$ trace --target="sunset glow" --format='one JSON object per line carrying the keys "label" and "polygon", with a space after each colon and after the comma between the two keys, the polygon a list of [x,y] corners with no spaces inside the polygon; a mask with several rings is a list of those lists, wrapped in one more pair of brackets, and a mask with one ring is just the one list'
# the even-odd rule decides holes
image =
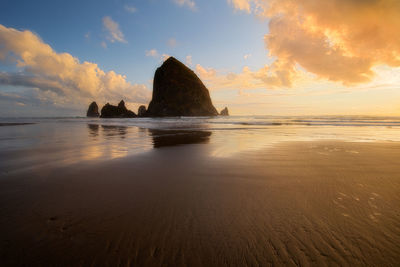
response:
{"label": "sunset glow", "polygon": [[400,28],[400,0],[43,0],[1,0],[0,23],[0,266],[324,266],[398,266],[400,261]]}

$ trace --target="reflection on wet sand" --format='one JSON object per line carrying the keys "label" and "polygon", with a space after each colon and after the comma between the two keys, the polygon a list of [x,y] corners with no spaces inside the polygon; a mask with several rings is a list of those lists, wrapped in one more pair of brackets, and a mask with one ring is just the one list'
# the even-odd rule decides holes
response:
{"label": "reflection on wet sand", "polygon": [[212,132],[206,131],[181,130],[165,130],[149,129],[149,133],[153,140],[153,148],[157,148],[169,146],[174,146],[188,144],[204,144],[209,143],[210,136],[212,135]]}
{"label": "reflection on wet sand", "polygon": [[89,135],[92,137],[97,137],[99,134],[99,125],[97,124],[88,124],[87,127],[88,125]]}
{"label": "reflection on wet sand", "polygon": [[124,139],[127,132],[128,127],[124,126],[105,125],[104,125],[102,125],[102,129],[105,136],[107,137],[120,136],[121,139]]}
{"label": "reflection on wet sand", "polygon": [[[87,128],[89,135],[89,141],[80,151],[80,156],[71,157],[75,162],[78,159],[88,160],[109,159],[121,158],[131,154],[131,155],[147,151],[152,148],[151,142],[147,132],[145,132],[136,127],[115,125],[87,124]],[[140,143],[136,142],[139,135],[147,138]],[[142,135],[138,133],[142,131]]]}
{"label": "reflection on wet sand", "polygon": [[[109,137],[120,136],[122,140],[123,139],[124,139],[127,132],[128,127],[124,126],[106,125],[101,125],[102,133],[103,133],[105,137]],[[96,124],[87,124],[87,125],[89,132],[89,136],[94,137],[100,136],[99,135],[100,125]]]}

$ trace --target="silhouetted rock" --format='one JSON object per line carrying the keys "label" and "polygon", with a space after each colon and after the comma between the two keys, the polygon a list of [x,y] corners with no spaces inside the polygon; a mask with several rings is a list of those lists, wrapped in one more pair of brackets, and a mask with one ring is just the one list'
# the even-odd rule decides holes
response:
{"label": "silhouetted rock", "polygon": [[227,107],[225,107],[220,113],[221,116],[229,116],[229,112]]}
{"label": "silhouetted rock", "polygon": [[146,107],[143,105],[141,105],[138,110],[138,115],[139,117],[143,117],[146,116],[146,111],[147,113]]}
{"label": "silhouetted rock", "polygon": [[153,93],[152,100],[149,105],[146,115],[154,117],[173,116],[215,116],[219,114],[213,105],[208,90],[194,72],[187,67],[183,63],[172,57],[170,57],[156,70],[153,85]]}
{"label": "silhouetted rock", "polygon": [[87,117],[99,117],[98,106],[96,102],[92,102],[89,106],[89,107],[87,111]]}
{"label": "silhouetted rock", "polygon": [[110,105],[108,102],[101,110],[101,118],[133,118],[138,116],[134,113],[134,112],[127,109],[123,100],[121,100],[121,102],[116,106]]}

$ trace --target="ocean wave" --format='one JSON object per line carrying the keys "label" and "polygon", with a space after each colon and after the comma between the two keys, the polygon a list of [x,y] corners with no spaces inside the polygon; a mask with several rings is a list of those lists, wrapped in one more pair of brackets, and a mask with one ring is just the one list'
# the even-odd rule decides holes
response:
{"label": "ocean wave", "polygon": [[0,123],[7,124],[14,123],[95,123],[105,125],[115,125],[134,126],[144,128],[199,128],[224,128],[229,129],[234,128],[275,127],[400,127],[400,117],[344,116],[311,117],[307,116],[302,117],[298,116],[231,116],[229,117],[180,117],[158,118],[142,118],[120,119],[106,119],[81,117],[27,118],[0,118]]}

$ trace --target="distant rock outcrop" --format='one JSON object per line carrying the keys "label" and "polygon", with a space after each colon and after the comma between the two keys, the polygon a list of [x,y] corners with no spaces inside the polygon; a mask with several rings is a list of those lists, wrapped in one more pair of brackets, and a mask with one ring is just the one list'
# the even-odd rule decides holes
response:
{"label": "distant rock outcrop", "polygon": [[87,117],[99,117],[98,106],[96,102],[92,102],[89,106],[89,107],[87,111]]}
{"label": "distant rock outcrop", "polygon": [[134,113],[134,112],[127,109],[123,100],[121,100],[121,102],[116,106],[110,105],[108,102],[101,110],[101,118],[134,118],[138,116]]}
{"label": "distant rock outcrop", "polygon": [[213,105],[208,90],[194,72],[187,67],[183,63],[172,57],[170,57],[156,70],[153,85],[153,95],[146,114],[148,116],[154,117],[175,116],[215,116],[219,114]]}
{"label": "distant rock outcrop", "polygon": [[138,116],[141,117],[145,117],[146,115],[146,111],[147,113],[146,107],[143,105],[141,105],[138,110]]}
{"label": "distant rock outcrop", "polygon": [[227,107],[225,107],[220,113],[221,116],[229,116],[229,112]]}

